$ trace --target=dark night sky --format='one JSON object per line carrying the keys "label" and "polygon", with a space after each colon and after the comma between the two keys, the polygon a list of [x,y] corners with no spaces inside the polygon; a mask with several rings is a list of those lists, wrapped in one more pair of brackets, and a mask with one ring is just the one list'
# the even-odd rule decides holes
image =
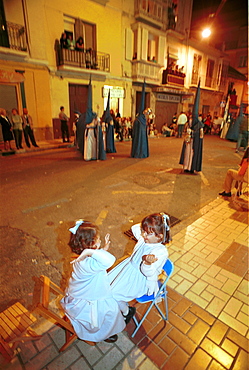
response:
{"label": "dark night sky", "polygon": [[[248,24],[248,4],[247,0],[227,0],[220,11],[218,15],[213,20],[213,24],[217,31],[222,27],[223,29],[229,27],[233,26],[240,27],[244,26]],[[222,2],[222,0],[193,0],[193,9],[192,24],[191,28],[196,29],[202,26],[206,21],[208,24],[208,15],[216,12],[219,6]]]}

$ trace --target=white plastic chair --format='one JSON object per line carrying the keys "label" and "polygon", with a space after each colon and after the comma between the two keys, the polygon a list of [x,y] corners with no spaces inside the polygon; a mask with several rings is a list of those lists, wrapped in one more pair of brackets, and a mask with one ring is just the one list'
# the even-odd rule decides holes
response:
{"label": "white plastic chair", "polygon": [[[164,282],[162,283],[159,279],[158,283],[159,287],[160,287],[156,295],[153,294],[149,296],[147,295],[143,295],[142,297],[136,298],[137,302],[142,303],[144,303],[151,302],[151,303],[140,321],[139,323],[134,315],[133,319],[135,323],[136,327],[136,328],[131,336],[133,338],[136,334],[139,329],[152,308],[154,305],[163,319],[163,320],[167,320],[168,318],[168,312],[167,291],[167,283],[169,279],[173,272],[174,268],[173,262],[169,259],[168,259],[163,267],[163,269],[165,272],[167,276]],[[157,303],[158,299],[161,300],[159,301],[164,300],[165,310],[165,315],[162,311]]]}

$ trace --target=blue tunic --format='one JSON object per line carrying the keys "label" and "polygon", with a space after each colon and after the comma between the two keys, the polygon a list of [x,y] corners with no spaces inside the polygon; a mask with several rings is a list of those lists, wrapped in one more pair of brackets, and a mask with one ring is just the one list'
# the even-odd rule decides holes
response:
{"label": "blue tunic", "polygon": [[136,158],[145,158],[149,157],[148,136],[147,131],[146,118],[144,114],[140,114],[135,120],[133,124],[132,139],[131,157]]}
{"label": "blue tunic", "polygon": [[116,153],[116,151],[114,139],[114,126],[113,121],[112,121],[108,123],[106,134],[106,152],[109,153]]}

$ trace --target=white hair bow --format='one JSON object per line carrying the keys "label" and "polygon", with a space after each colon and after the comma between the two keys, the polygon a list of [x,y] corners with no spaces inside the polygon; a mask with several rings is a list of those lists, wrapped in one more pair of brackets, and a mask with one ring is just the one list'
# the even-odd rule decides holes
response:
{"label": "white hair bow", "polygon": [[75,235],[79,226],[83,223],[85,222],[81,219],[82,220],[77,220],[75,226],[71,228],[69,228],[69,231]]}
{"label": "white hair bow", "polygon": [[166,231],[169,231],[170,230],[169,223],[170,219],[168,215],[164,213],[161,213],[165,227]]}

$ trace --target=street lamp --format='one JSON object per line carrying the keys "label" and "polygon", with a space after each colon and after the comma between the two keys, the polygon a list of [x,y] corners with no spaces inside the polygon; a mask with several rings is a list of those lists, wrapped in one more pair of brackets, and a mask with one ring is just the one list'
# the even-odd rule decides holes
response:
{"label": "street lamp", "polygon": [[211,30],[209,28],[205,28],[202,32],[202,37],[204,38],[208,38],[211,34]]}

